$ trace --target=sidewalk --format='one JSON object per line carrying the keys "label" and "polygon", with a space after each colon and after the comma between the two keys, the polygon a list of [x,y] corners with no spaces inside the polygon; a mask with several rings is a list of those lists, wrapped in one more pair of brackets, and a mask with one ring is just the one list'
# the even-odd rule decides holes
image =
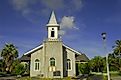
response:
{"label": "sidewalk", "polygon": [[16,76],[10,76],[8,77],[0,77],[0,80],[16,80]]}

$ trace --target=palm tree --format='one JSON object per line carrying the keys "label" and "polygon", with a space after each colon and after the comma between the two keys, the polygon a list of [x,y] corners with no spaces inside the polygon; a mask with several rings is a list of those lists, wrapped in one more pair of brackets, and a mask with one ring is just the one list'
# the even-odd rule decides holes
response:
{"label": "palm tree", "polygon": [[1,57],[3,57],[3,61],[5,64],[5,66],[4,66],[7,73],[10,73],[11,72],[11,68],[12,64],[16,57],[17,59],[18,55],[18,51],[14,45],[12,44],[5,44],[5,45],[1,52]]}
{"label": "palm tree", "polygon": [[113,52],[115,56],[116,59],[114,60],[112,64],[116,64],[115,65],[121,72],[121,40],[116,40],[114,48],[114,52]]}
{"label": "palm tree", "polygon": [[116,40],[114,48],[114,54],[120,57],[121,53],[121,40]]}
{"label": "palm tree", "polygon": [[4,70],[4,63],[0,58],[0,72],[3,72]]}

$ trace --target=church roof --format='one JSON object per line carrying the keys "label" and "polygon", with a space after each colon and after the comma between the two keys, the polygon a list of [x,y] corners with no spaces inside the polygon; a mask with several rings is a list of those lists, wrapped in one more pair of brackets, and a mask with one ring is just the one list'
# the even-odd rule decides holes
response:
{"label": "church roof", "polygon": [[63,45],[63,46],[76,53],[80,55],[81,55],[81,52],[75,50],[64,44]]}
{"label": "church roof", "polygon": [[76,61],[79,62],[85,62],[89,61],[89,58],[84,54],[80,55],[79,54],[76,58]]}
{"label": "church roof", "polygon": [[24,55],[20,58],[18,59],[21,61],[30,61],[31,60],[29,56]]}
{"label": "church roof", "polygon": [[40,45],[36,47],[25,53],[23,54],[25,55],[29,54],[43,47],[43,45]]}
{"label": "church roof", "polygon": [[[51,26],[49,27],[55,27],[53,26],[59,27],[59,23],[58,25],[54,11],[52,11],[49,21],[47,25],[47,27]],[[33,52],[38,50],[39,49],[43,47],[43,43],[42,45],[40,45],[36,47],[25,53],[23,54],[26,55],[33,53]],[[63,45],[64,47],[72,51],[77,54],[80,54],[81,56],[81,53],[75,50],[64,44]]]}
{"label": "church roof", "polygon": [[48,26],[59,26],[59,24],[57,22],[56,17],[54,11],[52,11],[49,21],[47,25]]}
{"label": "church roof", "polygon": [[[40,45],[36,47],[25,53],[23,54],[26,55],[31,54],[33,52],[43,47],[43,43],[42,45]],[[81,55],[81,52],[79,52],[75,50],[64,44],[63,45],[64,47],[76,53],[77,54]]]}

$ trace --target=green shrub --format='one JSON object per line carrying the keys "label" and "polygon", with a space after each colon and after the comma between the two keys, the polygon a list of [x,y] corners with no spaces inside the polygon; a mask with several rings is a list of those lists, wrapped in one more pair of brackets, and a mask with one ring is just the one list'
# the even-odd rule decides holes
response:
{"label": "green shrub", "polygon": [[82,64],[78,64],[79,70],[80,73],[85,74],[89,74],[90,73],[90,69],[88,63],[84,63]]}
{"label": "green shrub", "polygon": [[103,80],[108,80],[107,76],[103,76]]}
{"label": "green shrub", "polygon": [[25,72],[25,68],[24,65],[19,63],[15,68],[15,74],[17,75],[21,75]]}

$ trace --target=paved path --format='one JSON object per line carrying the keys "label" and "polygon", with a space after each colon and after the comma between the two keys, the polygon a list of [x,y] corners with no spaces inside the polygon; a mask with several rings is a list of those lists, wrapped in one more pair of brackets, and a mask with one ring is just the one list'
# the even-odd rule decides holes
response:
{"label": "paved path", "polygon": [[0,77],[0,80],[16,80],[16,77],[15,76],[12,76],[8,77]]}

